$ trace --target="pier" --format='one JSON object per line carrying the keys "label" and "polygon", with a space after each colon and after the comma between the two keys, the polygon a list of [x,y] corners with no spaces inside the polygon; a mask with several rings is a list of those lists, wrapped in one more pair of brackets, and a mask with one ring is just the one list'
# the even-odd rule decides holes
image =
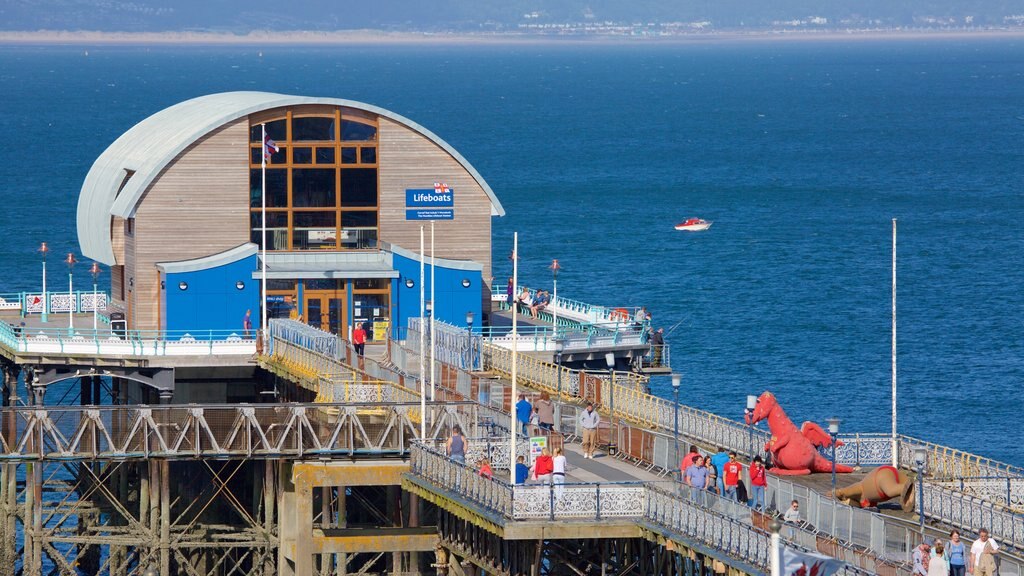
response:
{"label": "pier", "polygon": [[[94,372],[103,357],[48,350],[45,357],[64,371],[51,373],[29,347],[3,339],[5,376],[0,487],[1,571],[14,574],[370,574],[556,574],[601,571],[616,574],[762,574],[768,567],[770,517],[711,494],[691,495],[675,478],[674,404],[644,392],[644,378],[632,372],[602,373],[560,366],[528,354],[517,354],[519,385],[558,397],[557,430],[533,433],[566,450],[571,468],[563,486],[508,483],[511,349],[456,327],[436,323],[434,396],[421,412],[419,389],[431,380],[418,375],[418,327],[414,321],[405,339],[376,344],[376,357],[358,357],[343,339],[296,322],[274,319],[264,350],[243,358],[264,392],[251,403],[169,405],[158,383],[111,371]],[[915,517],[901,512],[858,510],[832,501],[816,478],[769,478],[769,509],[782,510],[793,497],[804,503],[805,523],[783,528],[786,546],[822,552],[848,562],[845,574],[909,574],[909,553],[919,539]],[[1013,467],[902,436],[897,443],[901,464],[912,469],[912,447],[927,446],[930,464],[923,500],[929,532],[987,526],[1003,547],[1001,574],[1019,574],[1021,563],[1014,554],[1024,542],[1024,524],[1014,505],[1021,474]],[[725,446],[749,457],[763,444],[765,432],[683,405],[679,411],[680,448]],[[860,466],[885,463],[892,457],[888,435],[846,435],[837,460]],[[578,446],[577,411],[584,401],[596,402],[603,417],[600,458],[584,461]],[[466,466],[443,454],[443,442],[457,424],[470,440]],[[134,356],[140,365],[163,356],[161,347],[145,346]],[[66,380],[77,381],[57,403],[45,391]],[[970,477],[999,477],[1000,489],[979,490]],[[487,456],[495,470],[494,478],[480,477],[474,463]],[[467,361],[469,349],[479,351],[479,366]],[[530,450],[525,438],[519,441],[517,455]]]}

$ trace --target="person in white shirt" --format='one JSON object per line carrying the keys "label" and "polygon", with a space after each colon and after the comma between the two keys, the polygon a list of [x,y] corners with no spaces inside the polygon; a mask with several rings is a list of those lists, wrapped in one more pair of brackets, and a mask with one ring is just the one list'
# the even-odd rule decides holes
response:
{"label": "person in white shirt", "polygon": [[975,576],[994,576],[996,572],[996,564],[995,557],[998,553],[999,547],[995,541],[989,537],[989,533],[986,529],[979,530],[979,538],[972,544],[971,549],[970,564],[967,571]]}
{"label": "person in white shirt", "polygon": [[594,408],[593,402],[588,402],[585,410],[580,414],[580,423],[582,430],[582,446],[584,454],[584,458],[593,458],[598,438],[598,427],[600,423],[600,416]]}
{"label": "person in white shirt", "polygon": [[801,520],[799,508],[799,503],[797,500],[793,500],[789,509],[784,513],[783,520],[790,523],[799,523]]}
{"label": "person in white shirt", "polygon": [[554,490],[556,499],[561,499],[564,492],[564,488],[566,467],[567,460],[561,448],[557,448],[554,453],[553,464],[553,478]]}

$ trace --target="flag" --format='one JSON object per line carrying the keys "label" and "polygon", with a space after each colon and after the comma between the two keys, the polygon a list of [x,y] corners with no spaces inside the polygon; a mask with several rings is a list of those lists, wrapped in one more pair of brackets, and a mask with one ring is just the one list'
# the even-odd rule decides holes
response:
{"label": "flag", "polygon": [[434,187],[435,193],[446,193],[450,192],[450,188],[446,183],[440,182],[434,182]]}
{"label": "flag", "polygon": [[832,557],[813,553],[796,551],[783,546],[781,562],[783,574],[787,576],[830,576],[842,568],[845,563]]}
{"label": "flag", "polygon": [[271,159],[272,154],[279,152],[279,148],[273,140],[268,135],[264,135],[263,154],[265,162]]}

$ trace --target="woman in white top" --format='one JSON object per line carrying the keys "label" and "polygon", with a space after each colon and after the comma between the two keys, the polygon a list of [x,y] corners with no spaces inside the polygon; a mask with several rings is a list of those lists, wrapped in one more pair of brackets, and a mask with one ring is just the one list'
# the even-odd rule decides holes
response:
{"label": "woman in white top", "polygon": [[929,560],[927,576],[949,576],[949,564],[945,556],[943,544],[937,541],[933,548],[931,557]]}
{"label": "woman in white top", "polygon": [[555,496],[558,500],[561,498],[564,492],[564,488],[566,465],[566,458],[561,448],[556,448],[553,460],[553,480]]}

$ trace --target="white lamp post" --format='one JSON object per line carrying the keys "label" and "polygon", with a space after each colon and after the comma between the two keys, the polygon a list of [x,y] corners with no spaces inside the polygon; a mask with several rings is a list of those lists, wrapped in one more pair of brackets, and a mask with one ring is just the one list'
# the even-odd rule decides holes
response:
{"label": "white lamp post", "polygon": [[562,377],[562,355],[564,348],[564,343],[561,337],[556,336],[554,340],[556,367],[557,389],[555,408],[555,430],[560,432],[561,418],[561,413],[560,409],[561,403]]}
{"label": "white lamp post", "polygon": [[671,375],[671,380],[674,393],[674,431],[675,453],[675,459],[677,466],[681,463],[679,451],[679,393],[681,385],[681,374],[675,373]]}
{"label": "white lamp post", "polygon": [[610,375],[610,383],[609,390],[611,419],[610,424],[609,455],[614,456],[617,446],[616,422],[614,401],[615,391],[615,369],[616,361],[614,353],[608,351],[605,355],[606,363],[609,369]]}
{"label": "white lamp post", "polygon": [[69,275],[69,317],[69,337],[73,337],[74,333],[73,319],[73,315],[76,308],[73,287],[73,267],[77,262],[72,252],[68,254],[64,262],[68,265]]}
{"label": "white lamp post", "polygon": [[41,321],[45,323],[48,322],[49,302],[49,298],[47,294],[46,258],[49,251],[48,246],[46,242],[42,242],[39,251],[42,256],[42,304]]}
{"label": "white lamp post", "polygon": [[754,424],[752,423],[752,416],[757,404],[757,395],[747,395],[746,406],[747,414],[751,416],[748,420],[748,440],[751,460],[754,458],[755,454],[753,435]]}
{"label": "white lamp post", "polygon": [[90,271],[93,278],[93,326],[94,334],[98,329],[98,298],[97,291],[98,277],[101,272],[100,266],[97,262],[93,262]]}
{"label": "white lamp post", "polygon": [[919,524],[922,540],[924,537],[924,519],[925,517],[924,504],[923,481],[927,459],[927,450],[923,447],[919,446],[914,449],[914,461],[916,465],[918,484],[919,520]]}
{"label": "white lamp post", "polygon": [[552,323],[554,332],[557,336],[558,328],[557,320],[558,322],[557,291],[557,277],[558,273],[561,268],[557,259],[553,259],[552,264],[548,267],[552,270],[553,276],[553,295],[550,304],[553,318]]}
{"label": "white lamp post", "polygon": [[473,334],[472,330],[474,319],[474,314],[471,310],[466,313],[465,319],[467,328],[467,356],[466,367],[470,370],[475,370],[475,366],[473,350]]}

